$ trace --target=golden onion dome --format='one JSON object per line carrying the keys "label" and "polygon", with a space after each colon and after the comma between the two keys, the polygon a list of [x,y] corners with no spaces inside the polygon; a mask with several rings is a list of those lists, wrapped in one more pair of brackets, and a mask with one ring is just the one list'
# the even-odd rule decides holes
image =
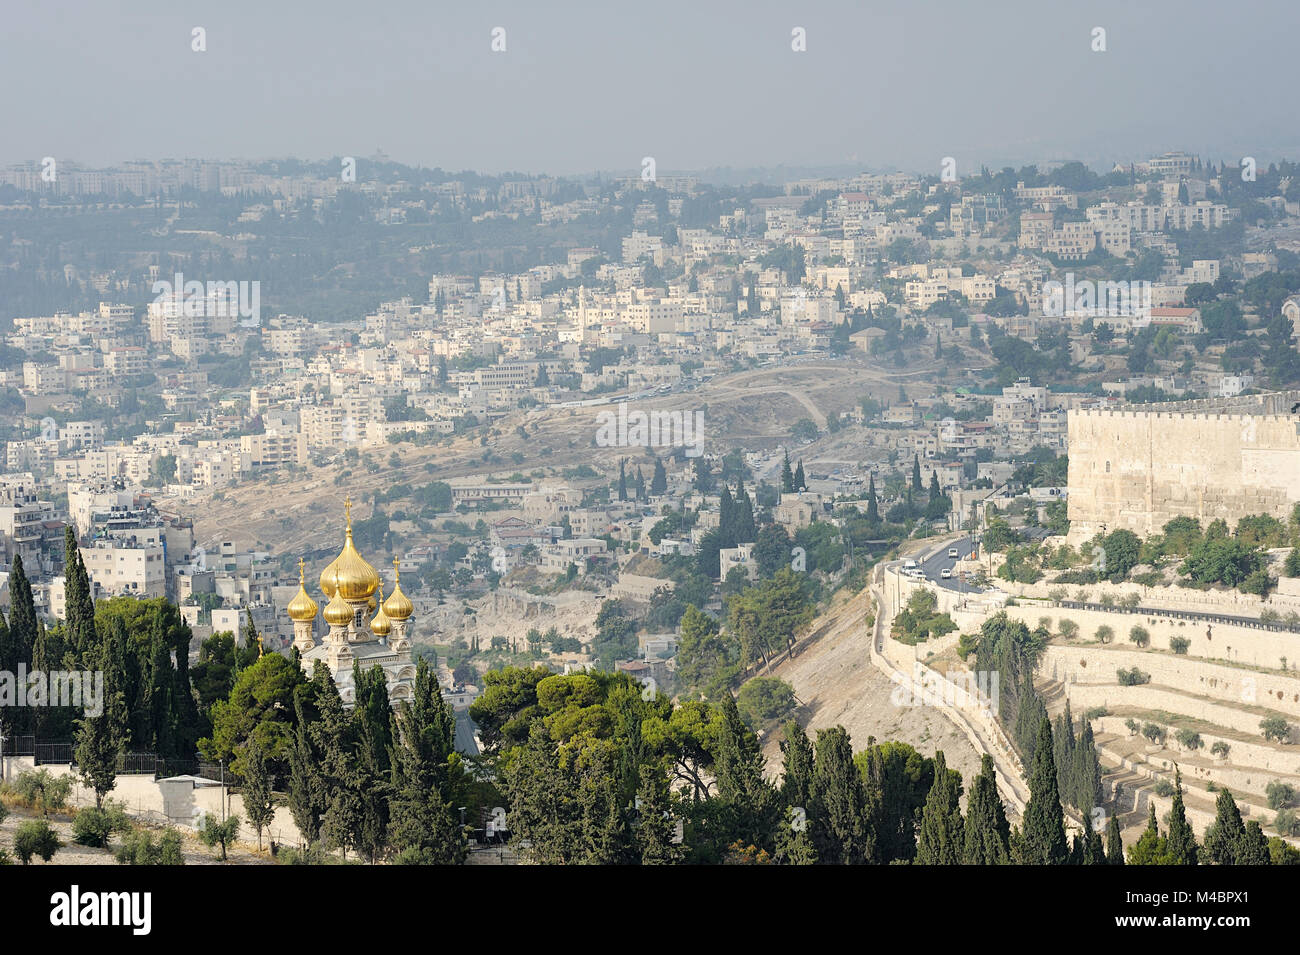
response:
{"label": "golden onion dome", "polygon": [[299,564],[300,576],[300,588],[297,594],[290,602],[287,607],[287,612],[291,619],[302,622],[311,621],[315,619],[319,609],[318,605],[305,590],[305,574],[303,562],[300,558]]}
{"label": "golden onion dome", "polygon": [[395,584],[394,589],[388,598],[383,602],[383,609],[386,615],[390,620],[403,621],[411,617],[414,609],[412,603],[401,590],[400,585],[399,559],[395,558],[393,562],[395,575]]}
{"label": "golden onion dome", "polygon": [[335,584],[333,595],[324,610],[323,617],[332,626],[345,627],[353,621],[353,608],[341,597],[341,583],[334,581],[330,582]]}
{"label": "golden onion dome", "polygon": [[346,533],[344,546],[338,557],[322,571],[320,579],[321,590],[332,599],[338,592],[345,601],[369,601],[379,586],[378,572],[360,554],[354,545],[350,512],[351,500],[345,501],[346,521]]}
{"label": "golden onion dome", "polygon": [[[370,624],[372,632],[377,636],[381,637],[385,637],[392,631],[392,625],[381,604],[378,610],[372,619]],[[382,589],[379,594],[382,599]]]}

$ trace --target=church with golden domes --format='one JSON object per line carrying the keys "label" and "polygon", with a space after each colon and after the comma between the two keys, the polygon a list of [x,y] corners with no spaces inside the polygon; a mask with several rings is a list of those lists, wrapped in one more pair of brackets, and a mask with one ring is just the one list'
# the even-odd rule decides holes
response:
{"label": "church with golden domes", "polygon": [[341,553],[320,574],[318,586],[328,600],[322,612],[329,631],[323,643],[316,644],[313,630],[319,606],[306,591],[304,563],[300,560],[300,590],[286,608],[295,628],[293,645],[299,652],[302,665],[309,677],[317,660],[324,662],[338,687],[343,703],[350,705],[355,702],[354,665],[366,672],[378,664],[385,673],[390,702],[410,699],[416,671],[407,630],[415,607],[401,590],[398,561],[394,559],[394,588],[385,600],[379,573],[360,555],[353,542],[350,499],[345,502],[345,539]]}

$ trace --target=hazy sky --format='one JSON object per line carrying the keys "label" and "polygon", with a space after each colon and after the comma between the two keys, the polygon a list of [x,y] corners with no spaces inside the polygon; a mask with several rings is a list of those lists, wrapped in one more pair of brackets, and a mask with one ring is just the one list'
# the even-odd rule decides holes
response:
{"label": "hazy sky", "polygon": [[[957,158],[959,175],[977,166],[1067,157],[1101,164],[1181,147],[1215,158],[1300,156],[1295,46],[1300,8],[1294,0],[1107,2],[920,0],[911,3],[730,0],[451,2],[444,0],[321,0],[293,3],[264,0],[74,2],[5,0],[0,11],[0,163],[54,157],[100,166],[132,158],[234,158],[368,156],[381,148],[396,161],[447,168],[576,174],[597,169],[639,171],[642,156],[655,156],[658,174],[715,167],[846,165],[936,171],[943,156]],[[207,52],[191,51],[191,29],[206,28]],[[792,28],[806,29],[807,52],[791,51]],[[1092,29],[1105,27],[1107,52],[1092,53]],[[491,52],[492,28],[505,28],[506,52]]]}

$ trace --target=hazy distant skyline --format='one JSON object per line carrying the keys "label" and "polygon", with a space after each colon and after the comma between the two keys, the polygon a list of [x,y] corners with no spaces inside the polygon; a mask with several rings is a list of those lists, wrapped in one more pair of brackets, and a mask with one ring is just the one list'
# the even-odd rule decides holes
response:
{"label": "hazy distant skyline", "polygon": [[[1056,4],[954,0],[914,3],[657,2],[635,7],[583,2],[447,5],[409,0],[269,6],[252,2],[9,3],[0,22],[0,80],[11,94],[0,109],[0,163],[54,157],[98,168],[131,159],[369,156],[381,148],[393,161],[446,169],[574,175],[600,170],[638,173],[642,156],[654,156],[659,173],[730,168],[859,166],[936,172],[943,156],[957,158],[959,176],[988,167],[1067,158],[1102,165],[1180,148],[1213,160],[1300,158],[1291,63],[1300,7],[1286,2],[1185,2]],[[192,28],[206,29],[207,52],[191,51]],[[791,51],[792,28],[806,29],[807,52]],[[1091,31],[1105,28],[1107,52],[1091,51]],[[494,27],[505,28],[506,53],[491,52]]]}

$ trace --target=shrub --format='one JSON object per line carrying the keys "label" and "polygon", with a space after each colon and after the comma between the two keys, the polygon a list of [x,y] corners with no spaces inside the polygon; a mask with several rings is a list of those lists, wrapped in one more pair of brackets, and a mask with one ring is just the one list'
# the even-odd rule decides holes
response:
{"label": "shrub", "polygon": [[1270,809],[1279,810],[1290,807],[1293,803],[1295,798],[1295,791],[1294,787],[1279,780],[1274,780],[1267,785],[1266,790],[1267,801]]}
{"label": "shrub", "polygon": [[794,710],[795,704],[793,688],[783,680],[770,677],[755,677],[744,684],[738,692],[736,702],[739,713],[751,729],[760,729],[768,722],[785,718]]}
{"label": "shrub", "polygon": [[132,828],[131,824],[120,804],[109,802],[100,809],[90,807],[79,810],[73,821],[73,841],[81,845],[99,848],[106,847],[112,832],[129,832]]}
{"label": "shrub", "polygon": [[1274,828],[1283,835],[1292,836],[1300,835],[1300,819],[1294,810],[1288,808],[1278,811],[1273,823]]}
{"label": "shrub", "polygon": [[1121,668],[1116,670],[1118,682],[1122,686],[1133,686],[1146,684],[1150,682],[1150,675],[1142,671],[1136,667],[1129,670]]}
{"label": "shrub", "polygon": [[31,820],[21,823],[15,835],[14,850],[23,865],[27,865],[34,856],[48,862],[62,845],[54,831],[46,820]]}
{"label": "shrub", "polygon": [[1172,637],[1170,640],[1170,648],[1176,655],[1184,655],[1189,651],[1191,639],[1183,637]]}
{"label": "shrub", "polygon": [[198,828],[199,838],[210,848],[215,848],[219,850],[221,860],[226,862],[228,847],[237,839],[241,824],[240,816],[234,814],[230,815],[224,822],[220,821],[211,813],[206,813],[203,818]]}
{"label": "shrub", "polygon": [[1212,755],[1220,757],[1226,757],[1230,750],[1230,746],[1225,742],[1220,740],[1215,742],[1210,749]]}
{"label": "shrub", "polygon": [[57,811],[65,807],[72,786],[73,778],[68,775],[55,777],[44,769],[22,772],[11,787],[25,805],[45,815],[52,811]]}
{"label": "shrub", "polygon": [[1115,598],[1109,593],[1103,593],[1098,600],[1099,604],[1104,607],[1113,607],[1115,604]]}
{"label": "shrub", "polygon": [[1132,642],[1139,647],[1145,648],[1150,644],[1150,632],[1146,629],[1138,624],[1131,628],[1129,636]]}
{"label": "shrub", "polygon": [[1141,598],[1139,594],[1135,592],[1123,594],[1119,601],[1120,606],[1129,609],[1135,609],[1140,603]]}
{"label": "shrub", "polygon": [[1082,717],[1083,721],[1087,723],[1107,715],[1109,710],[1104,706],[1097,706],[1085,710]]}
{"label": "shrub", "polygon": [[1169,797],[1174,795],[1176,789],[1173,783],[1166,779],[1162,778],[1155,783],[1154,790],[1157,795],[1163,797]]}
{"label": "shrub", "polygon": [[152,833],[146,829],[135,830],[126,834],[121,845],[114,854],[117,862],[122,865],[184,865],[184,859],[181,847],[181,835],[176,829],[169,828],[163,831],[158,841],[154,841]]}
{"label": "shrub", "polygon": [[1282,743],[1288,742],[1291,734],[1291,726],[1286,720],[1280,717],[1269,717],[1261,721],[1259,725],[1265,740]]}

